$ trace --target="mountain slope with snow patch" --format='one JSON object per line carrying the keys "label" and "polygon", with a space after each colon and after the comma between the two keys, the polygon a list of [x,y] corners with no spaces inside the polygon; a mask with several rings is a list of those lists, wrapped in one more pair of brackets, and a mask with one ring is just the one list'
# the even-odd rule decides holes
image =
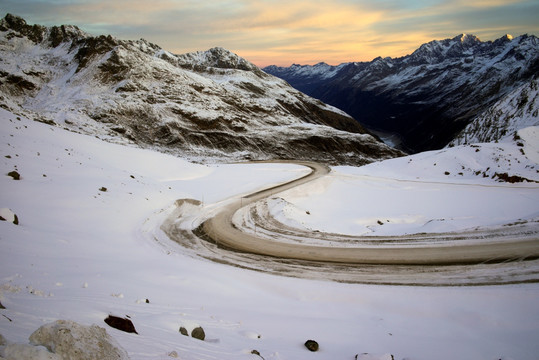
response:
{"label": "mountain slope with snow patch", "polygon": [[507,35],[494,41],[483,41],[472,35],[462,34],[451,39],[437,40],[424,44],[411,54],[400,58],[377,58],[369,62],[353,62],[325,68],[322,72],[320,66],[303,66],[295,65],[288,68],[268,67],[263,70],[286,80],[292,85],[310,95],[346,111],[361,123],[371,129],[398,135],[402,141],[401,146],[411,152],[439,149],[445,146],[475,118],[485,112],[496,102],[535,78],[539,71],[539,40],[534,36],[523,35],[515,38]]}
{"label": "mountain slope with snow patch", "polygon": [[114,141],[159,147],[166,151],[196,157],[200,155],[232,159],[300,158],[338,163],[360,164],[401,155],[372,136],[347,114],[299,92],[281,80],[263,72],[245,60],[221,48],[186,55],[174,55],[146,41],[122,41],[109,36],[91,37],[72,25],[47,28],[37,25],[30,26],[22,19],[8,14],[0,23],[0,99],[3,106],[14,111],[21,111],[34,118],[89,134],[96,134]]}

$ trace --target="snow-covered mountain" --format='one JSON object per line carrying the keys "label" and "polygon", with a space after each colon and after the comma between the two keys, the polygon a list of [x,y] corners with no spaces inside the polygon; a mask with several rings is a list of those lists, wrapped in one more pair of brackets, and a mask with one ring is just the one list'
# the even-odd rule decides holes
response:
{"label": "snow-covered mountain", "polygon": [[505,137],[512,137],[519,130],[531,126],[539,126],[539,86],[538,79],[534,79],[523,85],[498,101],[491,107],[473,120],[449,145],[450,146],[483,142],[494,142],[500,140]]}
{"label": "snow-covered mountain", "polygon": [[403,148],[415,152],[444,147],[474,119],[482,114],[498,101],[538,76],[539,70],[539,41],[537,37],[525,35],[514,38],[508,35],[494,41],[483,41],[472,35],[463,34],[451,39],[432,41],[421,46],[412,54],[399,58],[377,58],[370,62],[355,62],[332,66],[323,63],[312,66],[293,65],[287,68],[272,66],[264,68],[266,72],[281,77],[299,90],[340,108],[355,117],[359,122],[372,129],[397,134],[401,137]]}
{"label": "snow-covered mountain", "polygon": [[398,151],[384,145],[344,112],[305,95],[289,86],[286,82],[265,73],[249,62],[222,48],[182,55],[174,55],[144,40],[126,41],[107,36],[90,36],[75,26],[44,27],[39,25],[28,25],[23,18],[8,14],[0,23],[0,101],[3,107],[41,121],[113,140],[160,147],[164,150],[189,156],[214,156],[238,159],[299,158],[339,163],[360,164],[400,155]]}

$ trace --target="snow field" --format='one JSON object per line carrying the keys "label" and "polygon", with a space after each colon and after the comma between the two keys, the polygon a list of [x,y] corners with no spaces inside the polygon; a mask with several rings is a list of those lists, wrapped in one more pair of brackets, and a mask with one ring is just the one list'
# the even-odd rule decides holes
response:
{"label": "snow field", "polygon": [[[85,325],[96,324],[106,329],[134,359],[171,359],[174,351],[180,359],[258,359],[250,352],[255,349],[266,359],[353,359],[355,354],[370,353],[377,359],[386,359],[389,352],[397,359],[453,359],[457,358],[506,359],[534,359],[539,350],[535,340],[539,334],[538,286],[534,284],[481,287],[436,288],[368,286],[288,278],[248,271],[182,255],[182,249],[171,242],[163,246],[164,238],[158,227],[170,212],[176,199],[193,198],[211,204],[303,175],[305,168],[288,164],[261,164],[201,165],[152,151],[115,145],[28,120],[0,109],[1,184],[0,207],[9,209],[19,217],[20,225],[0,221],[0,300],[5,309],[0,310],[0,333],[10,342],[27,343],[29,335],[40,326],[58,319],[73,320]],[[310,194],[337,210],[339,204],[350,211],[358,208],[333,197],[346,191],[355,200],[356,179],[366,170],[337,168],[333,180],[310,187]],[[109,314],[131,318],[139,334],[128,334],[108,327],[103,321]],[[191,327],[202,326],[207,334],[205,342],[183,336],[178,331],[180,326]],[[310,353],[302,344],[310,338],[320,342],[320,352]],[[310,203],[306,206],[291,196],[289,201],[299,208],[311,208],[313,217],[317,212]],[[342,213],[334,212],[320,226],[335,222]],[[5,174],[13,170],[19,171],[21,179],[15,180]],[[389,181],[396,194],[403,183]],[[378,176],[375,167],[383,165],[372,165],[372,176]],[[372,181],[370,187],[381,186],[380,182]]]}

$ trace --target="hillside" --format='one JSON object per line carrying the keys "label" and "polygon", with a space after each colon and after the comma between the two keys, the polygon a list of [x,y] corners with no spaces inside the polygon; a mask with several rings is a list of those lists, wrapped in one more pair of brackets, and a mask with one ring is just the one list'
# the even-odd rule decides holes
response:
{"label": "hillside", "polygon": [[90,36],[74,26],[46,27],[28,24],[21,18],[8,14],[0,23],[0,100],[3,107],[47,123],[125,143],[129,142],[144,146],[156,146],[165,151],[193,157],[212,157],[234,159],[300,158],[338,163],[361,164],[401,155],[398,151],[385,146],[345,113],[299,92],[281,80],[265,73],[249,62],[221,48],[190,54],[174,55],[144,40],[126,41],[107,36]]}
{"label": "hillside", "polygon": [[477,117],[449,143],[449,146],[477,143],[495,142],[507,137],[515,136],[518,130],[531,126],[539,126],[539,86],[538,79],[534,79],[529,82],[519,87],[501,99]]}
{"label": "hillside", "polygon": [[539,70],[539,40],[534,36],[523,35],[515,38],[507,35],[494,41],[483,41],[472,35],[463,34],[451,39],[437,40],[424,44],[411,54],[400,58],[377,58],[369,62],[349,63],[333,66],[321,63],[313,66],[294,65],[288,68],[272,66],[263,69],[269,73],[281,77],[300,90],[347,112],[368,128],[400,137],[402,148],[412,152],[439,149],[445,146],[477,117],[489,110],[492,105],[513,91],[537,77]]}

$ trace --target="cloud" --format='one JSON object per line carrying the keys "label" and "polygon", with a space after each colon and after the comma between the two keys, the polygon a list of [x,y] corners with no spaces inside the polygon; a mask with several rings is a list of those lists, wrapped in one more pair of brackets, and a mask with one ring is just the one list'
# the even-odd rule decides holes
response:
{"label": "cloud", "polygon": [[401,56],[410,53],[423,43],[431,40],[452,37],[464,32],[472,33],[483,39],[493,39],[511,31],[515,35],[539,32],[539,25],[534,17],[539,11],[539,2],[535,0],[377,0],[292,1],[278,0],[225,0],[221,1],[199,0],[114,0],[3,0],[3,8],[24,17],[30,22],[47,25],[74,24],[93,34],[111,34],[120,38],[132,39],[145,38],[172,52],[180,53],[207,49],[214,46],[222,46],[260,65],[327,62],[334,64],[347,61],[366,61],[378,56]]}

